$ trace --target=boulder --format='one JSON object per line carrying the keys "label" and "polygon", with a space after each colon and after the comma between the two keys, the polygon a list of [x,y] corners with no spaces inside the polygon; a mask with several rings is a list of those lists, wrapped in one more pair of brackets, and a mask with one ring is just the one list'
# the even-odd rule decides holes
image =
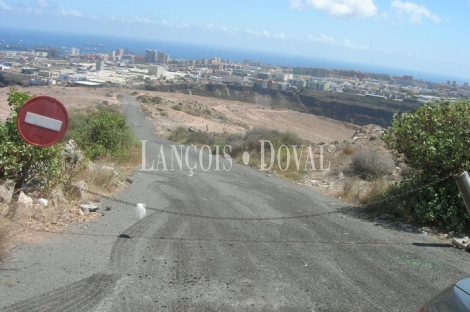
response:
{"label": "boulder", "polygon": [[25,194],[24,192],[21,192],[19,196],[19,198],[18,202],[22,205],[28,208],[33,208],[33,199]]}
{"label": "boulder", "polygon": [[462,249],[466,249],[470,244],[470,240],[467,236],[463,238],[456,238],[452,239],[451,244],[458,248]]}

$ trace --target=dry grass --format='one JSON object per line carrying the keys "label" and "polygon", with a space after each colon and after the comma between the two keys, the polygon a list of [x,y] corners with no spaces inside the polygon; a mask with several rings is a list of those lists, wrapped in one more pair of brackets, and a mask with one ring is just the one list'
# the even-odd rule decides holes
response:
{"label": "dry grass", "polygon": [[362,180],[355,177],[344,179],[341,190],[335,196],[347,202],[354,204],[366,205],[381,198],[390,183],[385,179],[378,179],[371,181]]}
{"label": "dry grass", "polygon": [[[4,262],[2,261],[7,257],[8,253],[8,244],[7,246],[8,241],[7,238],[9,233],[10,223],[7,219],[1,218],[0,219],[0,262]],[[6,204],[2,204],[4,205],[0,205],[0,215],[4,215],[3,214],[6,210],[8,208]]]}

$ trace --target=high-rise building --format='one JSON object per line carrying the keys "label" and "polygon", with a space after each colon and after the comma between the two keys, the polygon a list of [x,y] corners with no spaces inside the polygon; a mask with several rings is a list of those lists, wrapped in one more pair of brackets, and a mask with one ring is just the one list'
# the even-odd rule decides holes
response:
{"label": "high-rise building", "polygon": [[55,58],[59,57],[59,50],[57,49],[51,49],[46,52],[49,54],[47,54],[49,58]]}
{"label": "high-rise building", "polygon": [[109,56],[114,58],[116,55],[116,51],[109,51]]}
{"label": "high-rise building", "polygon": [[144,55],[135,55],[133,59],[134,60],[134,64],[145,64],[146,62],[146,56]]}
{"label": "high-rise building", "polygon": [[157,58],[156,62],[160,64],[166,64],[169,60],[169,55],[168,55],[163,52],[158,51],[157,54]]}
{"label": "high-rise building", "polygon": [[79,49],[74,47],[72,47],[71,50],[71,55],[74,56],[79,56]]}
{"label": "high-rise building", "polygon": [[119,49],[116,49],[115,53],[116,55],[114,56],[120,56],[121,58],[124,54],[124,50],[122,48],[117,48]]}
{"label": "high-rise building", "polygon": [[155,50],[152,50],[148,49],[145,51],[146,61],[148,63],[156,63],[157,61],[157,56],[159,52]]}
{"label": "high-rise building", "polygon": [[102,60],[98,60],[97,62],[96,60],[96,70],[99,71],[103,70],[104,65],[103,67],[104,62]]}

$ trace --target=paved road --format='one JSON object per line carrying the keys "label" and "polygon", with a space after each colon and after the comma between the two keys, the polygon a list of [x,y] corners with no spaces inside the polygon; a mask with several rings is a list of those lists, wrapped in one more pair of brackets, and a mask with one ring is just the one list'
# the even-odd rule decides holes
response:
{"label": "paved road", "polygon": [[[46,243],[21,250],[0,267],[0,310],[5,311],[385,311],[416,311],[428,297],[470,271],[468,253],[451,248],[447,248],[438,241],[421,234],[404,232],[374,222],[352,213],[340,213],[308,218],[255,221],[198,218],[149,210],[147,216],[140,221],[135,218],[133,207],[111,201],[104,201],[112,210],[92,224],[74,226],[72,234],[53,236]],[[182,157],[182,171],[175,156],[172,171],[161,171],[164,162],[170,170],[172,150],[169,142],[155,136],[151,124],[138,109],[133,97],[125,96],[123,108],[139,138],[146,140],[147,169],[151,168],[152,159],[159,170],[136,171],[132,185],[116,198],[175,212],[220,217],[282,217],[327,212],[341,208],[342,202],[321,195],[309,188],[282,180],[240,165],[234,165],[226,172],[223,167],[229,168],[230,161],[220,156],[218,172],[214,157],[211,169],[206,171],[198,164],[192,175],[186,164],[194,165],[199,159],[199,152],[189,148],[187,161]],[[204,152],[202,166],[207,169],[208,157]]]}

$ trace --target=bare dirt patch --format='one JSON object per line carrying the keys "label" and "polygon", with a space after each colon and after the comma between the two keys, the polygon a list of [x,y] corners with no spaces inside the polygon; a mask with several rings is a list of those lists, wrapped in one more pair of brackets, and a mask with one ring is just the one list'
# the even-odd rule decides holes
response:
{"label": "bare dirt patch", "polygon": [[[164,100],[159,104],[143,104],[143,108],[152,119],[156,127],[157,133],[164,136],[178,126],[191,127],[198,131],[238,133],[243,133],[247,130],[259,127],[297,133],[300,137],[316,143],[351,139],[358,127],[333,120],[316,116],[311,114],[288,110],[274,109],[260,105],[220,99],[176,93],[148,92],[139,92],[140,95],[158,96]],[[186,107],[191,107],[195,110],[207,110],[212,112],[208,115],[200,116],[186,112]],[[174,108],[179,106],[181,110]]]}

